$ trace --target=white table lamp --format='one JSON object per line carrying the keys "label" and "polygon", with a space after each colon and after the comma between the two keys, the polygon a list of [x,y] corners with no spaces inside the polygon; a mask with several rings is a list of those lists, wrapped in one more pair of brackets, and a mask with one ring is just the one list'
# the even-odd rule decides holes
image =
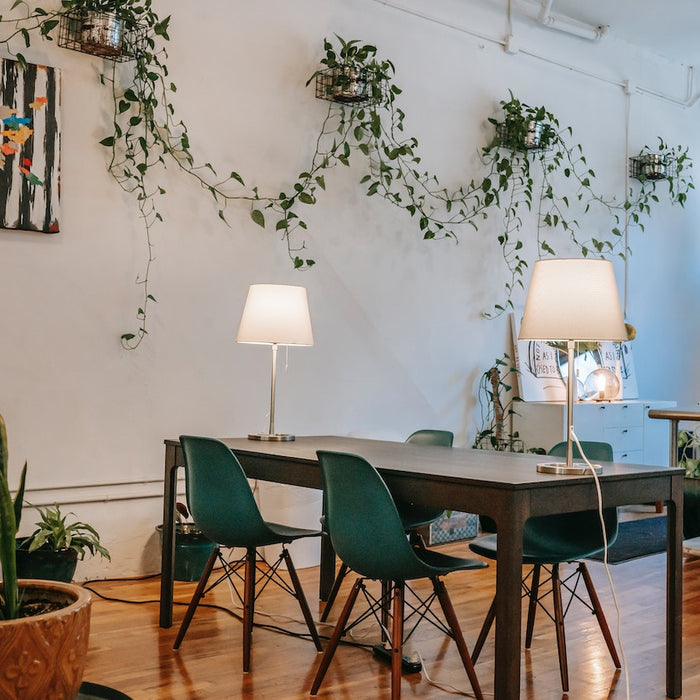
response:
{"label": "white table lamp", "polygon": [[606,260],[582,258],[571,259],[553,258],[535,262],[519,335],[521,340],[567,341],[568,374],[567,381],[567,450],[566,463],[550,463],[538,465],[537,470],[541,472],[565,474],[583,474],[587,472],[586,464],[574,464],[572,438],[574,390],[576,382],[574,367],[574,349],[576,341],[625,341],[627,337],[612,263]]}
{"label": "white table lamp", "polygon": [[248,439],[276,441],[292,441],[295,435],[275,433],[274,424],[277,352],[278,345],[307,346],[314,345],[308,305],[307,294],[305,287],[271,284],[255,284],[250,286],[237,335],[237,342],[272,345],[272,360],[269,426],[268,433],[248,434]]}

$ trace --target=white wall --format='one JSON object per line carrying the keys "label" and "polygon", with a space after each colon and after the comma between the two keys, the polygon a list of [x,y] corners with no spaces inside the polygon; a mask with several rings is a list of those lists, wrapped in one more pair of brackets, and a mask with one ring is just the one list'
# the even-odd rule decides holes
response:
{"label": "white wall", "polygon": [[[352,433],[400,439],[422,425],[453,429],[459,446],[471,443],[479,416],[474,387],[481,373],[508,348],[507,319],[488,321],[479,317],[501,294],[505,273],[495,239],[497,217],[491,217],[477,233],[464,230],[459,241],[423,242],[417,224],[380,199],[364,197],[361,160],[327,175],[327,191],[307,213],[309,253],[318,263],[310,272],[294,272],[278,236],[253,224],[244,205],[229,208],[230,229],[223,225],[207,195],[173,170],[162,175],[164,223],[154,230],[155,256],[151,288],[159,303],[152,307],[149,337],[135,353],[122,350],[118,335],[134,328],[140,290],[133,282],[145,266],[145,242],[133,201],[119,190],[106,172],[106,152],[96,144],[109,128],[109,94],[95,80],[102,61],[43,43],[27,57],[62,68],[61,233],[56,236],[0,231],[0,313],[4,320],[0,359],[0,408],[8,424],[13,473],[28,459],[30,501],[60,501],[99,527],[114,556],[112,564],[82,563],[78,577],[123,575],[158,569],[154,527],[160,521],[163,439],[185,432],[224,436],[266,429],[270,353],[262,347],[235,345],[235,333],[249,283],[259,282],[301,283],[308,288],[316,345],[289,352],[289,371],[278,376],[277,429],[301,434]],[[419,138],[424,165],[451,187],[481,174],[478,153],[492,135],[486,122],[511,89],[525,102],[545,105],[573,128],[603,186],[622,198],[624,191],[626,112],[625,79],[636,85],[630,106],[629,142],[632,154],[659,135],[698,154],[697,108],[685,109],[687,70],[607,38],[595,45],[515,19],[518,54],[508,56],[501,45],[506,26],[504,5],[480,0],[296,0],[260,0],[255,2],[155,0],[155,6],[172,14],[169,68],[178,89],[173,102],[188,126],[195,154],[225,173],[235,169],[264,192],[278,193],[306,167],[326,105],[303,86],[321,58],[323,38],[334,34],[373,43],[396,65],[407,132]],[[685,211],[662,204],[644,233],[633,232],[630,271],[630,320],[640,332],[634,348],[641,395],[690,403],[700,399],[698,363],[698,198],[692,195]],[[601,219],[592,216],[584,225],[602,227]]]}

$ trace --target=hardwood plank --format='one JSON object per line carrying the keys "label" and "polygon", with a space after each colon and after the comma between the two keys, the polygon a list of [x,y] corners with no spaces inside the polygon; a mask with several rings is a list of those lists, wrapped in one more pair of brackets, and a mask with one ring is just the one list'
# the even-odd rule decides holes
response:
{"label": "hardwood plank", "polygon": [[[117,688],[137,700],[216,700],[230,698],[307,698],[320,658],[309,638],[301,639],[258,627],[254,630],[251,674],[242,674],[241,623],[223,611],[199,608],[179,652],[171,647],[195,584],[176,582],[174,624],[170,629],[159,628],[158,607],[159,578],[136,581],[99,581],[89,585],[104,595],[136,601],[154,601],[139,605],[94,599],[89,653],[85,679]],[[665,698],[665,556],[660,554],[610,567],[622,613],[621,630],[630,681],[630,695],[637,700]],[[590,700],[626,697],[623,672],[616,672],[594,617],[582,605],[573,605],[566,619],[571,691],[568,697]],[[344,645],[339,648],[320,691],[318,698],[373,698],[390,696],[390,669],[367,650]],[[542,614],[537,619],[531,651],[523,651],[522,698],[541,700],[561,697],[554,625]],[[454,573],[445,580],[470,651],[494,593],[495,566],[486,570]],[[684,569],[684,697],[700,697],[700,559],[686,558]],[[469,684],[455,644],[428,625],[422,625],[407,646],[420,652],[430,678],[469,692]],[[256,603],[256,624],[264,621],[300,633],[305,630],[296,601],[281,592],[268,589]],[[603,564],[591,561],[589,568],[617,645],[617,619]],[[403,676],[403,695],[424,698],[445,697],[445,692],[429,684],[425,673]],[[493,692],[494,640],[492,632],[475,667],[485,695]],[[298,571],[315,617],[321,614],[315,596],[318,585],[318,567]],[[203,601],[233,608],[227,588],[222,584]],[[329,620],[334,622],[355,576],[349,574]],[[369,622],[362,626],[364,644],[379,641],[379,630]],[[439,548],[449,553],[466,555],[466,543],[453,543]],[[322,636],[330,635],[331,627],[320,627]],[[263,611],[274,616],[264,619]]]}

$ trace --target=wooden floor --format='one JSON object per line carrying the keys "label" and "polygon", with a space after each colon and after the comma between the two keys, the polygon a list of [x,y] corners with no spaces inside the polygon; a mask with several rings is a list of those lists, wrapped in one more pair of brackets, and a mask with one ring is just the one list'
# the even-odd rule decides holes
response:
{"label": "wooden floor", "polygon": [[[175,626],[166,630],[158,627],[158,579],[93,583],[88,585],[102,595],[134,601],[150,601],[139,605],[94,598],[90,644],[85,680],[119,689],[136,700],[222,700],[228,698],[307,698],[320,657],[310,641],[259,627],[254,632],[251,673],[241,673],[241,623],[225,612],[200,607],[179,652],[171,650],[185,607],[175,606]],[[561,692],[553,625],[544,614],[539,618],[531,651],[523,652],[522,698],[541,700],[566,697],[589,700],[626,697],[624,673],[615,671],[593,617],[580,604],[571,607],[566,628],[569,656],[571,690],[567,696]],[[621,633],[629,676],[630,697],[636,700],[665,698],[664,647],[665,555],[656,555],[610,567],[622,614]],[[421,626],[407,646],[422,656],[425,671],[403,676],[403,698],[446,698],[446,691],[432,685],[429,679],[466,693],[471,689],[453,642],[429,626]],[[372,699],[389,696],[389,667],[362,647],[340,646],[318,696],[322,698]],[[445,579],[470,650],[493,594],[496,568],[454,574]],[[684,566],[684,698],[700,698],[700,559],[687,558]],[[258,602],[257,621],[296,632],[304,632],[294,599],[269,589]],[[615,637],[617,618],[603,564],[591,562],[589,566]],[[493,693],[493,637],[489,638],[476,668],[484,693]],[[318,568],[299,571],[313,613],[321,609],[317,602]],[[204,600],[233,609],[234,605],[224,583]],[[378,629],[369,621],[355,638],[358,643],[378,642]],[[195,584],[175,582],[176,601],[188,601]],[[442,546],[442,551],[465,554],[464,542]],[[330,634],[330,628],[321,626],[321,635]]]}

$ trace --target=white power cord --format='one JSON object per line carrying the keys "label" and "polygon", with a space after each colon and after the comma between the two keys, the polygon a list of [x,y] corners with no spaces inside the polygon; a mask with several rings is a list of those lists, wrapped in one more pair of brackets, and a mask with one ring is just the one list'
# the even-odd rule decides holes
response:
{"label": "white power cord", "polygon": [[590,470],[593,477],[597,493],[598,507],[598,511],[603,539],[604,546],[603,555],[603,562],[617,615],[616,634],[622,661],[622,668],[625,680],[626,696],[627,700],[630,700],[630,691],[629,674],[627,662],[621,635],[621,628],[622,614],[618,602],[608,562],[608,543],[603,510],[601,489],[599,479],[595,469],[584,453],[583,449],[575,433],[573,425],[570,428],[570,436],[577,446],[581,457]]}

